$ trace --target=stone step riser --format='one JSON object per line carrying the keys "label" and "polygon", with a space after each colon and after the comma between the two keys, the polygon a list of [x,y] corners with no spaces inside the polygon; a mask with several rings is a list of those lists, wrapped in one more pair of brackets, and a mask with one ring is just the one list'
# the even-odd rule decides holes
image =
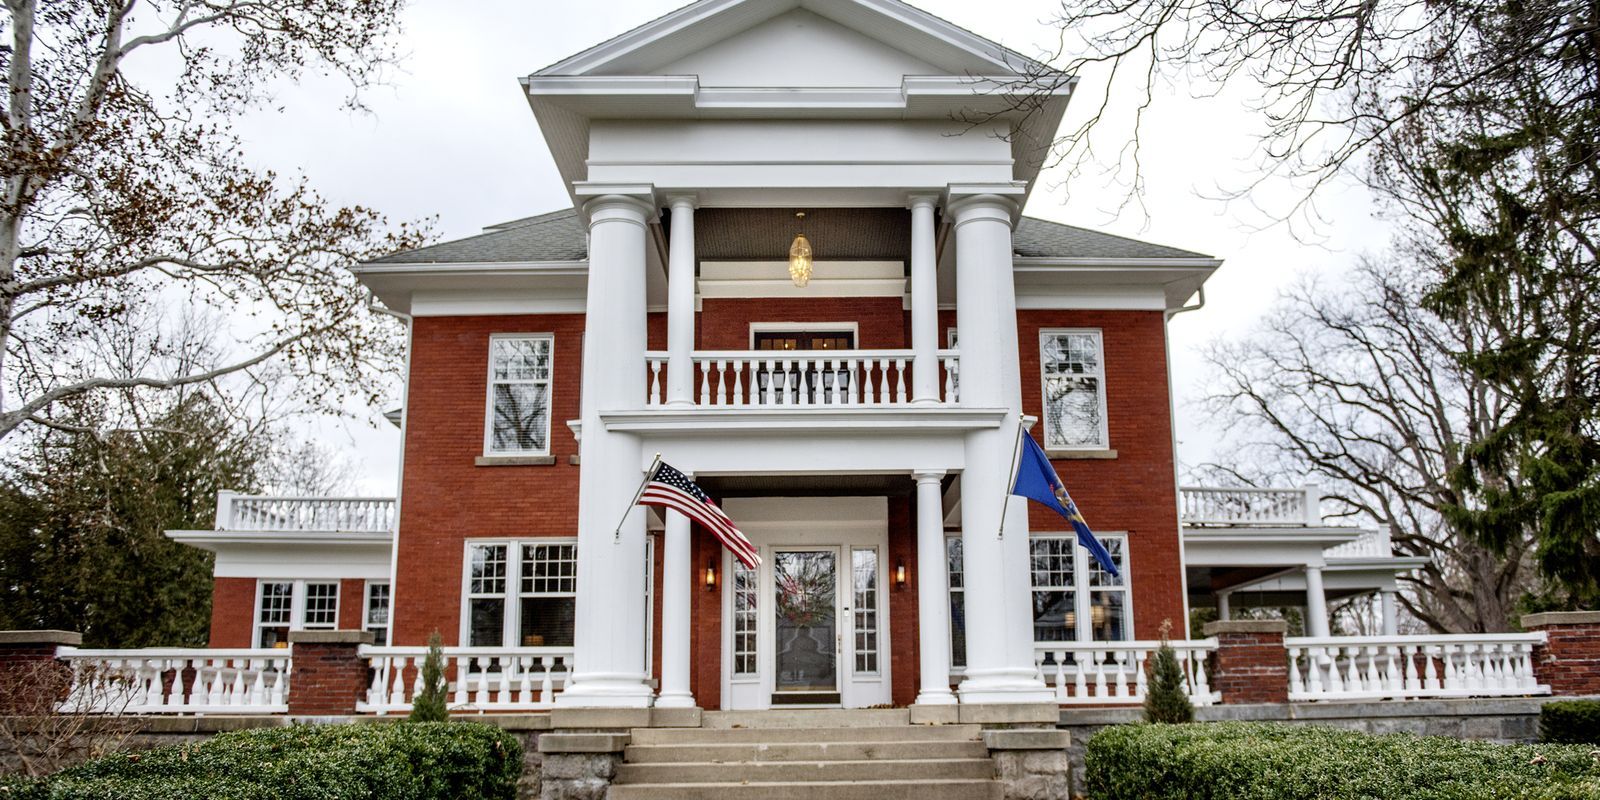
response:
{"label": "stone step riser", "polygon": [[890,741],[974,741],[981,739],[981,728],[975,725],[949,725],[945,726],[894,726],[839,728],[798,728],[776,729],[754,728],[728,729],[680,729],[648,728],[634,729],[631,733],[631,742],[638,745],[677,744],[800,743]]}
{"label": "stone step riser", "polygon": [[702,719],[703,727],[713,729],[748,729],[819,728],[905,726],[910,724],[910,712],[906,709],[780,709],[758,711],[706,711]]}
{"label": "stone step riser", "polygon": [[976,780],[958,781],[918,780],[902,782],[769,783],[742,785],[732,784],[698,783],[614,785],[609,789],[608,800],[702,800],[711,796],[722,800],[810,800],[814,799],[839,800],[1002,800],[1002,787],[998,782]]}
{"label": "stone step riser", "polygon": [[635,764],[654,763],[776,761],[848,761],[898,759],[928,760],[986,758],[989,752],[982,742],[902,742],[888,741],[791,744],[704,744],[670,745],[628,745],[625,754],[626,762]]}
{"label": "stone step riser", "polygon": [[624,764],[619,766],[616,781],[618,785],[644,783],[768,783],[773,782],[906,781],[969,779],[985,780],[994,778],[994,765],[991,759],[956,759],[931,761],[899,760],[848,762],[757,762],[658,764]]}

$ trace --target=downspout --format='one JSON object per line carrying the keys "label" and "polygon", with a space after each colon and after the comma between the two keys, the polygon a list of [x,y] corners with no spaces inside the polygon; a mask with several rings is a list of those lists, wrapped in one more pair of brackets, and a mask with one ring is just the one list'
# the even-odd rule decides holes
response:
{"label": "downspout", "polygon": [[[400,525],[401,500],[404,484],[404,465],[409,404],[409,389],[414,332],[413,327],[414,319],[411,314],[395,311],[380,304],[369,289],[367,310],[396,318],[405,324],[406,334],[400,416],[400,431],[401,435],[394,502],[394,529],[391,536],[391,552],[389,576],[389,593],[388,646],[396,646],[398,600],[397,564],[398,560],[398,533]],[[363,598],[363,627],[365,623],[365,598]]]}
{"label": "downspout", "polygon": [[1182,628],[1186,639],[1193,638],[1192,633],[1189,629],[1190,612],[1187,580],[1186,545],[1183,539],[1181,484],[1178,467],[1175,390],[1172,377],[1171,345],[1169,331],[1170,321],[1177,315],[1202,309],[1206,303],[1204,285],[1199,286],[1196,304],[1164,311],[1163,332],[1169,402],[1169,412],[1175,502],[1178,522],[1179,544],[1180,588],[1183,600],[1183,613]]}

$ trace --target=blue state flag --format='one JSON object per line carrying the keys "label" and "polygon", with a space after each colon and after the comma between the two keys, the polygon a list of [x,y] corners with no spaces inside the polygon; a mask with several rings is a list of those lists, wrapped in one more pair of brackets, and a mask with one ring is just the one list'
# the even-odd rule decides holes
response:
{"label": "blue state flag", "polygon": [[1046,506],[1069,521],[1076,533],[1078,542],[1092,554],[1102,569],[1119,578],[1119,571],[1108,551],[1092,532],[1081,513],[1057,475],[1044,451],[1030,435],[1023,432],[1021,456],[1011,490],[1012,494],[1022,496]]}

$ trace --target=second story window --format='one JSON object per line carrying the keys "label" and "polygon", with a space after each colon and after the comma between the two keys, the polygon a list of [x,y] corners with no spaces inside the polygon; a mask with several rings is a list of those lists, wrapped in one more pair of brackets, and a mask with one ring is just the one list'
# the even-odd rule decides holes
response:
{"label": "second story window", "polygon": [[547,455],[549,450],[551,384],[553,352],[553,338],[548,335],[495,335],[490,342],[488,405],[485,451],[490,455]]}
{"label": "second story window", "polygon": [[1041,368],[1043,387],[1044,444],[1047,449],[1104,449],[1109,447],[1106,418],[1105,379],[1101,331],[1095,330],[1043,330],[1041,334]]}

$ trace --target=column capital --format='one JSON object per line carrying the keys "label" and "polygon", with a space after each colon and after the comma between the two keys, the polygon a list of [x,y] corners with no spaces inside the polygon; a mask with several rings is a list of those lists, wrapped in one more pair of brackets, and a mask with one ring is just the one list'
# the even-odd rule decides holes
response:
{"label": "column capital", "polygon": [[700,200],[698,192],[674,192],[665,194],[664,199],[668,207],[676,210],[680,208],[686,208],[693,209],[698,208]]}
{"label": "column capital", "polygon": [[922,207],[928,207],[937,208],[942,198],[940,194],[935,192],[916,192],[906,194],[906,207],[910,209],[916,209]]}
{"label": "column capital", "polygon": [[945,204],[946,213],[954,218],[954,223],[959,226],[969,221],[980,219],[990,219],[1003,222],[1009,227],[1019,212],[1020,206],[1015,200],[1005,196],[993,194],[977,194],[960,197],[951,197]]}
{"label": "column capital", "polygon": [[946,474],[946,470],[914,470],[911,474],[916,483],[921,484],[941,482]]}
{"label": "column capital", "polygon": [[586,200],[582,207],[583,214],[588,218],[590,228],[601,222],[614,221],[628,221],[646,225],[656,214],[657,210],[653,202],[639,196],[628,194],[605,194]]}

